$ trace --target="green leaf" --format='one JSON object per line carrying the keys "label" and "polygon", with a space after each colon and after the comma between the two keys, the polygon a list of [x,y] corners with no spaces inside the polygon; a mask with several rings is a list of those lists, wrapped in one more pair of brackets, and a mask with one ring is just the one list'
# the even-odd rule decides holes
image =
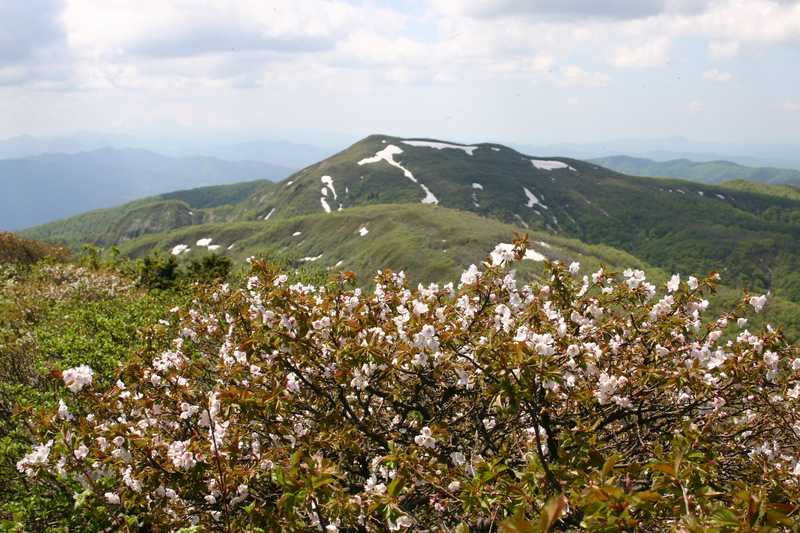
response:
{"label": "green leaf", "polygon": [[86,502],[88,497],[93,493],[88,489],[80,493],[76,493],[74,496],[74,508],[77,509],[83,507]]}
{"label": "green leaf", "polygon": [[560,518],[566,508],[567,500],[563,495],[551,497],[540,513],[539,530],[543,533],[548,532],[559,518]]}
{"label": "green leaf", "polygon": [[392,497],[396,497],[402,489],[405,483],[405,478],[401,475],[396,475],[394,479],[390,484],[387,490],[388,495]]}
{"label": "green leaf", "polygon": [[614,466],[618,463],[621,458],[621,456],[617,454],[614,454],[607,459],[604,464],[602,468],[602,478],[603,480],[607,479],[609,475],[613,470]]}
{"label": "green leaf", "polygon": [[531,521],[527,520],[522,512],[518,512],[513,516],[508,518],[502,522],[499,527],[499,533],[536,533],[537,529]]}

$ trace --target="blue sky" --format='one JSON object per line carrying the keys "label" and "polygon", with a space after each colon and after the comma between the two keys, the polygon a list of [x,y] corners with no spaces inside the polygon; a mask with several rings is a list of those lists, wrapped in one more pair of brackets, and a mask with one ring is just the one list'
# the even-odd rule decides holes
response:
{"label": "blue sky", "polygon": [[468,141],[495,140],[523,143],[591,142],[617,138],[682,136],[705,141],[752,143],[791,143],[800,137],[800,1],[791,0],[363,0],[237,0],[25,0],[0,3],[0,117],[0,138],[21,134],[54,135],[77,130],[125,132],[204,132],[251,134],[323,131],[355,137],[373,132],[440,137]]}

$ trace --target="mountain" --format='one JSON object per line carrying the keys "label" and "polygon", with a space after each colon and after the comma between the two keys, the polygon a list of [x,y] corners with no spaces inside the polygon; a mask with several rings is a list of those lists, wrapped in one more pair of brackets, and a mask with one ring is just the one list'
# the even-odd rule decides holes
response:
{"label": "mountain", "polygon": [[542,145],[520,144],[511,145],[515,148],[526,153],[554,153],[583,160],[609,157],[619,154],[625,154],[633,157],[664,161],[676,159],[687,159],[695,161],[713,161],[720,160],[731,161],[741,165],[761,167],[782,167],[800,169],[800,158],[797,144],[717,143],[696,141],[680,137],[666,138],[631,138],[582,143],[562,143]]}
{"label": "mountain", "polygon": [[744,180],[774,184],[787,184],[800,186],[800,170],[774,168],[770,167],[750,167],[727,161],[696,162],[686,159],[678,159],[667,161],[655,161],[651,159],[638,158],[626,156],[613,156],[590,160],[593,162],[622,173],[638,176],[669,177],[713,184],[734,180]]}
{"label": "mountain", "polygon": [[288,168],[261,162],[233,162],[207,157],[169,157],[139,149],[101,149],[77,154],[48,154],[25,158],[0,160],[0,183],[6,192],[0,198],[0,229],[20,229],[94,209],[111,206],[150,195],[199,186],[259,179],[275,180],[284,177],[291,172]]}
{"label": "mountain", "polygon": [[0,159],[15,159],[47,154],[72,154],[110,148],[122,150],[127,149],[147,150],[173,157],[209,157],[233,161],[258,161],[292,169],[299,169],[316,162],[332,154],[335,150],[327,149],[316,146],[279,140],[252,139],[221,142],[220,137],[195,139],[176,137],[149,137],[120,134],[84,132],[57,137],[44,138],[25,135],[0,140]]}
{"label": "mountain", "polygon": [[115,207],[95,210],[63,220],[55,221],[21,232],[32,238],[63,245],[76,249],[83,243],[91,243],[102,246],[116,245],[145,234],[162,232],[188,225],[222,221],[234,221],[239,219],[232,208],[247,199],[257,190],[262,194],[275,186],[271,181],[259,180],[255,181],[177,191],[135,201]]}
{"label": "mountain", "polygon": [[4,139],[0,139],[0,159],[8,159],[28,157],[50,153],[75,153],[100,149],[106,147],[112,147],[133,146],[134,139],[126,135],[82,133],[63,136],[44,138],[22,135]]}
{"label": "mountain", "polygon": [[[498,144],[463,145],[428,139],[406,139],[374,134],[329,158],[296,173],[280,183],[257,185],[246,199],[200,212],[203,216],[163,227],[194,231],[195,223],[216,220],[223,223],[199,237],[220,240],[220,233],[229,224],[249,223],[264,230],[263,243],[278,237],[268,232],[285,220],[309,216],[333,222],[356,208],[371,206],[388,217],[397,204],[427,204],[474,214],[475,235],[483,224],[495,221],[540,235],[551,234],[593,245],[606,245],[636,257],[642,263],[667,271],[697,274],[719,271],[728,284],[763,292],[769,290],[787,300],[800,303],[800,202],[794,199],[684,181],[626,176],[593,163],[558,157],[546,158],[528,156]],[[157,223],[141,239],[164,251],[179,243],[191,247],[193,242],[180,242],[159,232]],[[46,236],[38,229],[26,234],[56,242],[68,242],[56,224]],[[334,245],[301,251],[313,258],[323,252],[325,266],[337,253]],[[333,233],[322,224],[312,238],[336,242]],[[136,251],[139,239],[125,240],[125,250]],[[399,243],[398,253],[415,253],[406,243]],[[85,240],[95,240],[98,230],[85,232]],[[480,249],[488,250],[491,242],[480,242]]]}

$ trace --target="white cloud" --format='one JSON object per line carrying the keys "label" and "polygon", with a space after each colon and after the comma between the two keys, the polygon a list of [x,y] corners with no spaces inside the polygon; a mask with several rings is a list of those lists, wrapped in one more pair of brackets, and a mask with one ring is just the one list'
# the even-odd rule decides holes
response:
{"label": "white cloud", "polygon": [[634,46],[623,46],[615,49],[610,59],[611,64],[618,67],[637,67],[642,68],[663,66],[668,62],[670,42],[668,38],[664,37],[660,37]]}
{"label": "white cloud", "polygon": [[709,55],[715,59],[728,59],[738,56],[740,49],[740,43],[733,41],[712,41],[708,46]]}
{"label": "white cloud", "polygon": [[564,85],[578,87],[605,87],[609,85],[610,77],[606,74],[595,72],[589,72],[576,65],[570,65],[563,68],[561,72],[561,80]]}
{"label": "white cloud", "polygon": [[719,42],[734,41],[741,43],[774,43],[800,40],[800,3],[795,0],[720,0],[706,12],[694,16],[685,15],[677,16],[667,20],[665,29],[675,35],[697,35],[707,37]]}
{"label": "white cloud", "polygon": [[712,2],[708,0],[606,0],[602,1],[588,0],[434,0],[434,5],[445,13],[480,18],[503,17],[526,15],[537,16],[586,17],[606,19],[633,19],[654,16],[664,13],[697,12],[706,9]]}
{"label": "white cloud", "polygon": [[800,113],[800,102],[795,102],[787,101],[784,105],[784,110],[788,112],[796,113]]}
{"label": "white cloud", "polygon": [[[604,3],[584,0],[434,0],[424,15],[412,20],[408,11],[348,0],[239,0],[230,3],[217,0],[28,0],[28,11],[9,17],[21,23],[0,27],[0,45],[9,40],[4,34],[29,19],[50,31],[35,40],[62,47],[57,52],[16,65],[3,64],[0,83],[76,88],[211,87],[253,87],[295,79],[316,79],[369,74],[388,83],[464,82],[491,76],[520,77],[543,82],[595,86],[608,85],[608,75],[555,67],[579,61],[584,65],[606,62],[620,68],[662,68],[670,62],[670,49],[676,39],[687,37],[707,39],[708,53],[715,58],[731,58],[752,42],[769,43],[800,39],[800,2],[784,0],[610,0]],[[31,56],[30,47],[14,53],[19,57]]]}
{"label": "white cloud", "polygon": [[728,82],[732,79],[732,74],[728,72],[721,71],[715,68],[714,69],[706,70],[703,74],[703,79],[708,81],[719,82],[723,83]]}

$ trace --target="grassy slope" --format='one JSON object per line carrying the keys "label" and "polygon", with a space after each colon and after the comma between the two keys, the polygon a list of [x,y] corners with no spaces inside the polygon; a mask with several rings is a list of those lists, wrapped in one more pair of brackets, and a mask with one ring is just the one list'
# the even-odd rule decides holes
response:
{"label": "grassy slope", "polygon": [[[182,228],[165,234],[151,235],[121,245],[122,251],[136,257],[144,255],[154,249],[167,250],[178,244],[193,246],[191,254],[208,253],[193,245],[200,238],[213,238],[225,253],[239,260],[255,254],[287,260],[294,265],[304,264],[301,258],[323,256],[313,263],[322,267],[331,267],[342,261],[340,268],[354,271],[363,279],[369,279],[375,271],[384,268],[407,271],[414,281],[445,281],[455,279],[464,268],[485,258],[497,242],[510,242],[515,231],[525,231],[519,228],[469,213],[438,207],[415,204],[393,205],[377,205],[350,209],[328,215],[316,214],[265,221],[212,224]],[[529,231],[532,248],[549,258],[564,261],[579,260],[588,268],[595,268],[602,264],[618,267],[629,266],[646,267],[643,263],[629,255],[604,246],[588,246],[575,240],[559,237],[540,231]],[[524,269],[538,270],[538,263],[526,260]],[[358,232],[364,226],[369,233],[362,237]]]}
{"label": "grassy slope", "polygon": [[793,200],[800,201],[800,187],[792,185],[778,184],[770,184],[760,183],[744,180],[732,180],[720,183],[720,185],[726,188],[754,193],[768,195]]}
{"label": "grassy slope", "polygon": [[87,242],[106,246],[116,244],[144,234],[170,230],[178,227],[221,219],[230,209],[225,206],[242,202],[256,191],[272,187],[272,182],[257,181],[200,188],[170,193],[140,200],[112,208],[97,210],[63,220],[56,221],[21,232],[25,236],[75,248]]}
{"label": "grassy slope", "polygon": [[661,162],[648,159],[623,156],[613,156],[591,160],[600,165],[627,174],[639,176],[666,177],[690,180],[705,183],[719,183],[730,180],[744,180],[774,184],[791,184],[800,185],[800,171],[791,169],[785,169],[766,167],[749,167],[726,161],[695,162],[685,159],[679,159]]}
{"label": "grassy slope", "polygon": [[[602,245],[589,245],[540,230],[526,230],[457,210],[414,204],[365,206],[328,215],[316,214],[272,220],[203,225],[180,228],[168,233],[149,235],[124,244],[122,251],[138,258],[154,250],[167,251],[177,244],[189,244],[194,250],[180,258],[186,260],[209,252],[193,245],[200,238],[211,238],[222,247],[220,252],[240,261],[252,255],[269,257],[288,266],[324,270],[343,260],[339,268],[355,271],[362,282],[367,282],[378,269],[406,270],[412,282],[455,281],[464,268],[483,259],[497,242],[509,242],[514,231],[527,232],[534,249],[549,258],[567,262],[578,259],[588,273],[603,265],[618,270],[629,267],[645,269],[653,282],[663,283],[666,279],[665,273],[624,252]],[[778,297],[772,298],[765,314],[759,319],[782,325],[792,338],[800,338],[800,305]],[[724,285],[711,304],[718,310],[729,308],[742,296],[742,291]],[[524,260],[519,269],[523,278],[540,273],[541,264]],[[302,257],[315,257],[322,254],[316,262],[302,262]],[[370,232],[362,238],[357,232],[365,226]]]}

